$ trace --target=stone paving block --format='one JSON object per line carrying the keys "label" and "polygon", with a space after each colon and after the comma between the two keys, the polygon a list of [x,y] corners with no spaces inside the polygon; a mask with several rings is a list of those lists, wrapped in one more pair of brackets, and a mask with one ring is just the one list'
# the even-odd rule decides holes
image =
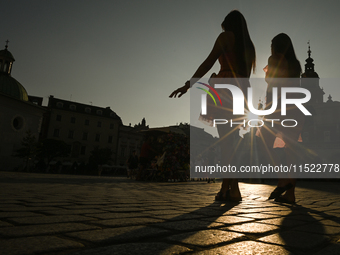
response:
{"label": "stone paving block", "polygon": [[236,209],[234,210],[235,212],[240,214],[245,213],[243,214],[252,213],[264,213],[271,212],[271,209],[269,208],[239,208],[241,209]]}
{"label": "stone paving block", "polygon": [[313,213],[309,212],[307,213],[308,217],[311,217],[318,221],[325,220],[323,219],[337,218],[335,217],[334,216],[323,213]]}
{"label": "stone paving block", "polygon": [[[325,218],[331,218],[340,219],[340,210],[331,210],[333,211],[328,211],[324,213],[320,214],[317,215],[319,215]],[[318,213],[314,213],[316,214]]]}
{"label": "stone paving block", "polygon": [[72,254],[75,255],[113,255],[111,254],[118,255],[149,255],[153,254],[162,255],[168,255],[170,254],[175,255],[183,253],[193,251],[186,247],[178,245],[174,245],[165,243],[155,243],[149,242],[151,243],[134,243],[122,244],[105,247],[94,249],[82,251]]}
{"label": "stone paving block", "polygon": [[57,224],[32,225],[26,226],[16,226],[0,228],[0,236],[7,237],[13,237],[32,236],[48,234],[64,233],[65,232],[77,231],[88,230],[99,229],[100,227],[78,223],[59,223]]}
{"label": "stone paving block", "polygon": [[280,216],[276,215],[272,215],[264,213],[251,213],[247,214],[239,214],[236,216],[248,218],[259,219],[263,219],[276,218]]}
{"label": "stone paving block", "polygon": [[[213,208],[202,208],[199,210],[197,210],[193,212],[190,213],[195,214],[207,216],[219,216],[226,215],[226,214],[228,211],[228,209],[225,209],[217,210]],[[236,213],[232,213],[230,214],[234,214]]]}
{"label": "stone paving block", "polygon": [[[87,210],[85,209],[91,210],[96,208],[96,206],[92,205],[71,205],[67,206],[61,206],[61,208],[71,210]],[[60,210],[60,208],[56,208],[55,210],[59,210],[58,209]],[[104,207],[100,209],[106,208]]]}
{"label": "stone paving block", "polygon": [[201,204],[189,203],[191,204],[187,203],[183,204],[184,203],[176,203],[176,206],[181,208],[195,210],[200,209],[202,205]]}
{"label": "stone paving block", "polygon": [[78,200],[77,204],[82,205],[92,205],[101,207],[102,206],[107,206],[108,204],[108,202],[106,201],[99,201],[99,199],[96,201],[81,201],[79,202]]}
{"label": "stone paving block", "polygon": [[173,214],[177,214],[180,213],[184,214],[188,213],[186,211],[178,210],[152,210],[144,212],[151,216],[152,215],[158,216],[161,215]]}
{"label": "stone paving block", "polygon": [[222,217],[217,217],[213,218],[213,217],[206,218],[202,218],[202,220],[206,220],[216,222],[227,224],[234,224],[253,221],[255,220],[252,218],[241,217],[233,216],[220,216]]}
{"label": "stone paving block", "polygon": [[43,211],[43,213],[53,215],[76,215],[81,214],[79,215],[90,214],[95,214],[104,213],[106,212],[101,210],[95,209],[77,209],[79,210],[73,209],[74,210],[68,209],[56,209],[58,210],[48,211]]}
{"label": "stone paving block", "polygon": [[257,234],[261,233],[261,234],[278,229],[278,227],[274,225],[257,223],[244,223],[240,225],[236,225],[225,227],[227,228],[221,228],[224,229],[231,230],[244,233],[248,233]]}
{"label": "stone paving block", "polygon": [[323,225],[319,223],[320,224],[311,223],[313,224],[310,224],[291,229],[293,231],[299,231],[312,233],[324,235],[325,234],[330,235],[339,234],[340,232],[340,226],[336,227],[336,226]]}
{"label": "stone paving block", "polygon": [[154,228],[146,226],[129,226],[131,227],[108,228],[104,229],[87,231],[75,232],[67,234],[67,236],[75,237],[84,240],[97,243],[101,243],[110,242],[110,243],[117,242],[128,241],[133,242],[142,238],[153,237],[157,237],[163,234],[169,233],[169,231],[167,230]]}
{"label": "stone paving block", "polygon": [[336,218],[332,218],[334,219],[329,219],[321,220],[320,223],[324,225],[339,227],[340,227],[340,219]]}
{"label": "stone paving block", "polygon": [[294,248],[305,249],[312,249],[324,243],[326,243],[329,239],[327,236],[308,233],[304,233],[297,231],[286,231],[267,236],[259,239],[259,241],[261,241],[280,245],[284,245],[289,246]]}
{"label": "stone paving block", "polygon": [[90,223],[103,226],[110,227],[133,226],[131,225],[143,225],[157,223],[163,222],[164,221],[160,219],[148,218],[123,218],[121,219],[116,219],[104,220],[90,221]]}
{"label": "stone paving block", "polygon": [[14,200],[11,198],[7,199],[6,197],[1,197],[0,200],[1,207],[3,206],[15,204],[19,204],[22,203],[18,200]]}
{"label": "stone paving block", "polygon": [[206,246],[215,245],[221,243],[228,242],[232,241],[236,239],[239,239],[245,235],[233,232],[221,230],[212,229],[210,230],[203,230],[195,232],[189,232],[181,234],[175,235],[170,236],[165,239],[167,239],[172,241],[176,241],[181,243],[202,246]]}
{"label": "stone paving block", "polygon": [[263,212],[263,214],[266,214],[273,217],[278,216],[286,216],[292,214],[292,211],[288,210],[284,211],[272,211],[268,212],[270,211]]}
{"label": "stone paving block", "polygon": [[18,212],[22,212],[24,211],[28,212],[45,211],[52,211],[60,209],[56,207],[48,207],[50,206],[42,207],[33,207],[21,206],[23,207],[13,208],[9,208],[4,211]]}
{"label": "stone paving block", "polygon": [[27,207],[22,205],[13,205],[3,206],[3,204],[0,208],[0,212],[14,212],[27,211]]}
{"label": "stone paving block", "polygon": [[179,206],[169,205],[165,206],[161,205],[150,205],[146,206],[143,206],[143,209],[146,210],[176,210],[182,208]]}
{"label": "stone paving block", "polygon": [[259,220],[255,222],[257,223],[270,224],[278,226],[282,228],[286,228],[295,227],[301,225],[307,224],[306,222],[302,222],[297,220],[287,219],[283,217],[281,218],[269,219],[263,220]]}
{"label": "stone paving block", "polygon": [[241,241],[243,242],[238,242],[220,247],[208,250],[203,251],[195,252],[192,254],[199,255],[254,255],[259,255],[257,254],[266,255],[285,255],[292,254],[284,248],[280,246],[261,243],[262,242],[248,241]]}
{"label": "stone paving block", "polygon": [[177,221],[182,220],[199,219],[204,219],[205,216],[193,214],[188,214],[188,213],[186,214],[176,214],[158,215],[150,215],[150,217],[158,219],[162,219],[168,221]]}
{"label": "stone paving block", "polygon": [[13,226],[13,225],[7,222],[1,221],[0,222],[0,227],[3,228],[1,227],[6,227]]}
{"label": "stone paving block", "polygon": [[4,218],[21,217],[32,217],[36,216],[34,217],[42,216],[41,214],[33,212],[0,212],[0,218]]}
{"label": "stone paving block", "polygon": [[22,255],[40,253],[45,253],[60,250],[67,249],[82,248],[83,244],[76,242],[52,236],[38,236],[36,237],[29,237],[12,239],[0,240],[0,245],[1,249],[0,254],[9,255]]}
{"label": "stone paving block", "polygon": [[155,224],[154,226],[168,229],[186,231],[203,229],[207,229],[215,227],[220,227],[224,226],[224,224],[215,222],[211,222],[193,219],[191,220],[178,221],[159,223]]}
{"label": "stone paving block", "polygon": [[149,215],[147,213],[137,212],[116,213],[112,212],[110,213],[106,212],[107,213],[85,214],[85,216],[98,218],[101,219],[113,219],[128,218],[132,218],[136,217],[137,218],[141,217],[145,217]]}
{"label": "stone paving block", "polygon": [[30,207],[54,207],[65,206],[69,206],[73,204],[69,202],[52,202],[48,201],[44,203],[32,203],[28,201],[26,201],[25,206]]}
{"label": "stone paving block", "polygon": [[8,220],[15,222],[19,224],[46,224],[53,223],[70,222],[74,222],[87,221],[94,220],[94,218],[77,215],[65,215],[61,216],[49,216],[33,217],[13,218],[9,218]]}
{"label": "stone paving block", "polygon": [[310,215],[306,214],[304,215],[288,215],[284,217],[285,219],[296,220],[304,222],[314,222],[319,221],[319,220]]}

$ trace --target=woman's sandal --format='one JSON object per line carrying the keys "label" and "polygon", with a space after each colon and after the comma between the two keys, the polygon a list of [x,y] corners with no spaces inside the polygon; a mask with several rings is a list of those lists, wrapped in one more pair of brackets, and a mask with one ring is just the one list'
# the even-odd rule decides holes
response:
{"label": "woman's sandal", "polygon": [[276,199],[280,197],[283,193],[293,187],[294,186],[290,183],[288,184],[283,187],[276,187],[272,193],[270,195],[268,199],[268,200],[272,199]]}
{"label": "woman's sandal", "polygon": [[229,192],[230,194],[230,190],[228,190],[224,193],[223,194],[220,190],[215,197],[215,201],[229,201],[230,196]]}

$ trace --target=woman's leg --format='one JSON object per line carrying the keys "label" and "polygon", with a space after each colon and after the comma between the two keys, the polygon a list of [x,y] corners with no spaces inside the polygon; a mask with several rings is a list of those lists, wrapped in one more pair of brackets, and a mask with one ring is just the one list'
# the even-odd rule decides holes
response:
{"label": "woman's leg", "polygon": [[[277,133],[281,132],[282,134],[282,130],[277,128],[272,127],[271,124],[265,124],[261,129],[260,136],[261,152],[262,152],[265,159],[265,163],[270,165],[273,166],[277,166],[281,164],[282,163],[279,155],[275,152],[273,147],[274,145],[275,140],[277,137]],[[274,199],[280,197],[288,188],[292,188],[290,184],[291,180],[286,178],[279,178],[277,186],[271,194],[270,193],[269,199]],[[278,125],[273,125],[276,126]]]}
{"label": "woman's leg", "polygon": [[[226,124],[222,125],[217,125],[217,127],[220,139],[219,143],[221,150],[221,165],[226,166],[233,163],[235,149],[233,145],[234,141],[233,140],[233,136],[235,132],[238,132],[238,128],[232,128]],[[241,195],[238,184],[238,180],[236,179],[224,178],[222,183],[220,192],[224,198],[228,198],[229,200],[236,201],[242,201]]]}
{"label": "woman's leg", "polygon": [[[296,127],[292,127],[286,128],[282,131],[284,134],[283,139],[285,143],[285,147],[286,163],[287,166],[293,165],[297,165],[299,162],[299,152],[302,152],[299,148],[299,144],[298,140],[303,128],[304,122],[304,116],[298,111],[300,110],[295,109],[289,114],[291,119],[297,120],[298,124]],[[292,178],[287,178],[289,179],[284,179],[283,185],[290,185],[291,188],[288,189],[282,197],[284,202],[295,203],[295,195],[296,179]]]}

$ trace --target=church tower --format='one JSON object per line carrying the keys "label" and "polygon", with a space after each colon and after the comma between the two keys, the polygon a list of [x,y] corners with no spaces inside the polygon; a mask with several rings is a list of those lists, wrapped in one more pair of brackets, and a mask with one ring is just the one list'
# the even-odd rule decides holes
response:
{"label": "church tower", "polygon": [[315,72],[314,67],[313,59],[311,58],[311,54],[310,45],[308,41],[308,57],[306,60],[305,68],[305,72],[301,75],[301,87],[308,89],[311,93],[311,99],[308,104],[318,104],[323,103],[323,97],[324,93],[323,89],[320,88],[319,83],[319,79],[320,79],[317,73]]}
{"label": "church tower", "polygon": [[15,60],[13,56],[9,50],[8,52],[8,42],[10,41],[6,40],[6,45],[4,50],[0,50],[0,93],[4,94],[13,98],[24,101],[28,101],[28,95],[26,89],[15,79],[11,76],[12,69],[13,63]]}

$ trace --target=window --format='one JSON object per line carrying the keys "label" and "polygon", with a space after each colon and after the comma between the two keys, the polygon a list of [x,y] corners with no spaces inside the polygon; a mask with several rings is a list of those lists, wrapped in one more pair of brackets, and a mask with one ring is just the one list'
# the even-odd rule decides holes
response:
{"label": "window", "polygon": [[121,149],[121,156],[124,157],[125,155],[125,148],[123,146]]}
{"label": "window", "polygon": [[76,105],[72,105],[74,104],[70,105],[70,109],[72,110],[76,110]]}
{"label": "window", "polygon": [[86,114],[87,113],[91,113],[91,108],[87,107],[85,109]]}
{"label": "window", "polygon": [[74,137],[74,130],[69,130],[68,138],[71,139],[75,138]]}
{"label": "window", "polygon": [[71,123],[74,124],[75,124],[76,120],[76,118],[75,117],[71,117]]}
{"label": "window", "polygon": [[81,146],[80,154],[83,155],[87,154],[86,153],[86,146]]}
{"label": "window", "polygon": [[83,134],[82,140],[87,140],[88,138],[88,134],[89,133],[85,132]]}
{"label": "window", "polygon": [[98,110],[96,111],[97,115],[102,115],[102,110]]}
{"label": "window", "polygon": [[60,129],[54,129],[53,136],[54,137],[59,137],[60,131]]}
{"label": "window", "polygon": [[89,120],[87,118],[85,121],[85,125],[89,126]]}
{"label": "window", "polygon": [[4,65],[4,70],[3,68],[4,72],[8,72],[7,67],[8,69],[8,62],[5,62]]}
{"label": "window", "polygon": [[61,121],[61,115],[57,115],[56,117],[56,121]]}
{"label": "window", "polygon": [[111,137],[110,135],[108,138],[108,143],[112,143],[113,139],[112,135]]}
{"label": "window", "polygon": [[63,103],[61,102],[57,102],[56,106],[59,108],[62,108],[63,107]]}
{"label": "window", "polygon": [[100,134],[96,134],[95,141],[98,142],[100,141]]}
{"label": "window", "polygon": [[18,130],[22,129],[24,125],[24,119],[22,117],[18,116],[14,118],[12,124],[15,129]]}
{"label": "window", "polygon": [[114,129],[114,124],[112,122],[110,125],[110,129]]}
{"label": "window", "polygon": [[97,127],[101,127],[101,123],[102,125],[101,121],[98,121],[97,123]]}

